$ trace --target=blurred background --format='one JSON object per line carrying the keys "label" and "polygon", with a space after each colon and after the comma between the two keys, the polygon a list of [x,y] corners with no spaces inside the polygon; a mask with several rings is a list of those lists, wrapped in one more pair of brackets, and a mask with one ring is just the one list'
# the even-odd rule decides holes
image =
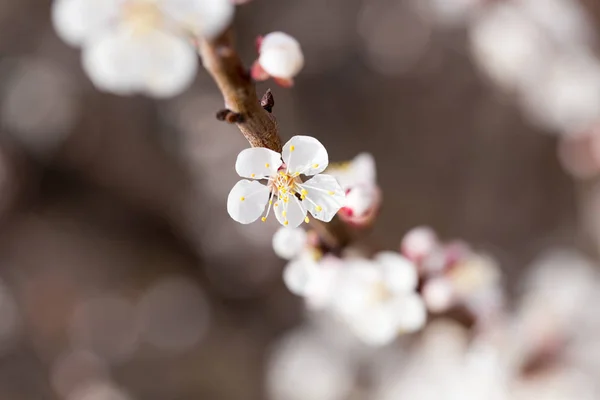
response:
{"label": "blurred background", "polygon": [[[284,262],[275,256],[270,244],[277,222],[244,226],[229,219],[224,199],[237,179],[233,166],[237,153],[248,145],[237,129],[214,119],[223,102],[211,78],[201,71],[191,89],[169,101],[98,93],[80,68],[80,51],[67,46],[55,34],[50,22],[50,0],[0,0],[0,399],[132,400],[137,399],[429,399],[409,391],[385,391],[382,382],[435,382],[415,360],[451,366],[452,356],[463,352],[468,329],[444,320],[388,351],[365,349],[319,315],[307,314],[301,301],[286,289],[280,276]],[[254,40],[260,34],[282,29],[301,41],[307,65],[291,91],[268,82],[259,84],[259,93],[273,88],[276,115],[284,141],[297,133],[315,136],[324,143],[333,161],[347,161],[363,150],[374,154],[384,199],[380,217],[364,242],[378,249],[397,249],[404,234],[415,225],[430,225],[444,238],[461,238],[495,257],[505,274],[509,303],[516,308],[526,274],[541,252],[566,247],[581,250],[593,271],[600,228],[597,177],[600,160],[596,136],[600,126],[600,70],[596,56],[600,3],[593,0],[553,0],[529,7],[533,0],[255,0],[239,8],[235,24],[239,48],[248,66],[256,58]],[[460,388],[450,399],[487,398],[492,384],[477,395],[464,393],[455,367],[438,374]],[[567,386],[580,388],[594,400],[599,393],[578,372]],[[520,398],[583,398],[554,388],[548,396],[523,390]],[[561,271],[582,263],[580,252],[558,257]],[[569,273],[548,278],[552,285],[567,284]],[[589,377],[600,377],[597,365],[585,370]],[[558,65],[564,60],[586,60],[587,64]],[[572,308],[590,310],[587,298]],[[586,279],[576,275],[575,292]],[[567,81],[552,85],[554,75]]]}

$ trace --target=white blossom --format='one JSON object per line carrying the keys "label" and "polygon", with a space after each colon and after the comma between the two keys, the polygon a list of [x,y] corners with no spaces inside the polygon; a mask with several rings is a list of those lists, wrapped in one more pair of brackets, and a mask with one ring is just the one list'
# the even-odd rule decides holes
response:
{"label": "white blossom", "polygon": [[283,86],[291,86],[295,77],[302,69],[304,65],[304,56],[299,43],[294,37],[282,32],[272,32],[261,38],[259,46],[259,57],[253,68],[253,77],[258,80],[264,80],[272,77]]}
{"label": "white blossom", "polygon": [[438,237],[432,228],[425,226],[418,226],[406,233],[401,242],[401,251],[406,257],[416,262],[420,262],[432,253],[435,249],[439,247]]}
{"label": "white blossom", "polygon": [[283,276],[284,282],[290,291],[295,294],[304,298],[308,306],[313,309],[322,309],[330,305],[332,298],[332,289],[338,276],[342,272],[343,264],[337,257],[327,255],[321,258],[320,255],[313,252],[304,252],[301,256],[289,262],[284,269]]}
{"label": "white blossom", "polygon": [[272,241],[272,245],[275,253],[280,257],[287,260],[291,260],[300,254],[306,247],[308,239],[306,231],[300,228],[289,228],[281,227],[274,235]]}
{"label": "white blossom", "polygon": [[330,166],[327,171],[336,178],[346,193],[346,203],[343,209],[342,215],[350,222],[360,222],[359,218],[376,211],[381,201],[381,194],[376,181],[376,172],[375,161],[372,155],[368,153],[361,153],[355,157],[352,161]]}
{"label": "white blossom", "polygon": [[[243,150],[238,156],[235,167],[237,174],[244,178],[256,179],[251,181],[246,179],[241,180],[233,187],[228,196],[227,207],[228,212],[235,221],[246,224],[256,221],[268,206],[266,213],[262,220],[266,221],[272,207],[278,221],[284,226],[297,227],[304,221],[308,222],[307,212],[311,213],[315,218],[328,223],[345,203],[345,194],[335,178],[329,175],[321,174],[328,165],[328,155],[326,149],[317,139],[306,136],[294,136],[284,145],[282,154],[265,148],[251,148]],[[299,175],[313,176],[303,183]],[[261,178],[267,180],[266,186],[260,183]]]}
{"label": "white blossom", "polygon": [[412,332],[419,329],[424,325],[426,318],[426,311],[422,300],[416,292],[418,280],[416,268],[409,260],[394,252],[382,252],[377,255],[374,261],[363,259],[347,260],[346,264],[336,279],[332,301],[332,309],[343,318],[358,337],[365,342],[372,345],[385,345],[395,339],[397,335],[403,332]]}
{"label": "white blossom", "polygon": [[180,93],[192,82],[197,70],[197,56],[190,40],[195,37],[213,37],[221,32],[229,23],[232,17],[234,6],[229,0],[55,0],[53,4],[52,17],[55,28],[60,37],[71,45],[83,47],[82,60],[84,69],[92,81],[99,89],[123,95],[141,93],[159,97],[168,97]]}

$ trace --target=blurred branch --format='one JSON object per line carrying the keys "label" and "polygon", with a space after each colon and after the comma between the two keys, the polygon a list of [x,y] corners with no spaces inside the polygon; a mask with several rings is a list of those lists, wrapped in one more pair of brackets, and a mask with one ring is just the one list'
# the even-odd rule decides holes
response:
{"label": "blurred branch", "polygon": [[[262,100],[258,98],[255,85],[234,46],[232,29],[229,29],[219,37],[212,41],[200,39],[198,45],[199,52],[205,68],[214,79],[223,95],[227,111],[237,116],[234,120],[229,118],[229,122],[235,123],[252,147],[264,147],[281,153],[282,146],[277,123],[271,112],[274,102],[270,90]],[[310,223],[318,232],[325,244],[333,248],[345,247],[351,240],[350,230],[347,225],[336,217],[329,223],[324,223],[313,218]],[[218,114],[224,119],[229,115],[225,111]]]}

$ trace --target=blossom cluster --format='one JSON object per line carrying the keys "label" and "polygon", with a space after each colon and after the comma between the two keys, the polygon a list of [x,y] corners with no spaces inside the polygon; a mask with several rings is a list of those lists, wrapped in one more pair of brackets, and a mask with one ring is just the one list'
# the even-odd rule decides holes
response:
{"label": "blossom cluster", "polygon": [[501,271],[495,260],[489,255],[473,250],[467,243],[460,241],[441,242],[431,228],[425,227],[417,227],[408,232],[404,237],[401,244],[401,252],[409,259],[416,263],[422,283],[421,291],[428,309],[433,313],[443,313],[452,309],[461,308],[469,313],[476,322],[483,323],[488,319],[497,317],[504,305],[504,300]]}
{"label": "blossom cluster", "polygon": [[490,3],[480,9],[471,21],[469,29],[473,57],[482,70],[498,85],[514,95],[529,119],[543,127],[564,135],[577,135],[593,127],[600,119],[600,63],[593,50],[595,43],[592,25],[588,16],[576,0],[549,0],[542,2],[535,0],[509,0]]}
{"label": "blossom cluster", "polygon": [[339,257],[332,254],[323,254],[318,248],[318,240],[299,228],[295,229],[281,228],[273,237],[273,246],[276,253],[289,261],[283,272],[284,282],[291,292],[304,298],[309,308],[313,310],[325,310],[343,321],[364,342],[374,345],[383,345],[389,343],[402,333],[409,333],[420,329],[425,324],[427,313],[423,300],[417,292],[418,274],[415,264],[397,252],[385,251],[378,253],[371,259],[360,256]]}

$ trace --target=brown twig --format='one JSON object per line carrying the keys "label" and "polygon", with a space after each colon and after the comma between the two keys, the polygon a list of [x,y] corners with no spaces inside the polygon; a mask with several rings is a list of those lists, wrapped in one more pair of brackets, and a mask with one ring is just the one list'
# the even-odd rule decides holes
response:
{"label": "brown twig", "polygon": [[[283,151],[277,123],[271,113],[274,102],[272,94],[268,91],[259,102],[254,83],[235,49],[233,39],[233,33],[230,29],[213,41],[201,39],[198,44],[199,52],[205,68],[216,82],[224,98],[226,110],[230,113],[239,116],[234,121],[252,147],[264,147],[279,152]],[[339,249],[345,247],[351,240],[349,227],[336,217],[331,222],[326,224],[312,218],[311,223],[325,244],[333,249]]]}

